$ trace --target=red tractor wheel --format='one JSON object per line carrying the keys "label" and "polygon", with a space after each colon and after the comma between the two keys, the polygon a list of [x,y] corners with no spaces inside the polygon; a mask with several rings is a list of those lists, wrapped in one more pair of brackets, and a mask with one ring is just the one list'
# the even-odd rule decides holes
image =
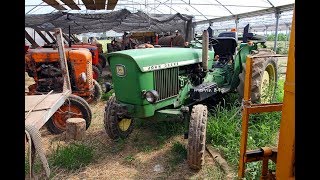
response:
{"label": "red tractor wheel", "polygon": [[82,98],[78,96],[74,95],[71,94],[61,107],[56,111],[48,121],[46,124],[47,129],[52,133],[55,134],[59,134],[65,131],[66,129],[66,123],[67,119],[72,118],[81,118],[85,119],[86,123],[86,128],[87,130],[90,125],[92,117],[92,113],[89,104]]}

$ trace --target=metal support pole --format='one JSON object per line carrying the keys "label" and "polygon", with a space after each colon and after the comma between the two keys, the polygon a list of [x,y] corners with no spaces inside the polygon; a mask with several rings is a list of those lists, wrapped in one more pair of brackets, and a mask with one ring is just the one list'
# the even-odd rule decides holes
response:
{"label": "metal support pole", "polygon": [[69,48],[71,48],[71,41],[72,43],[71,36],[71,27],[70,24],[68,28],[69,32],[68,31],[69,35]]}
{"label": "metal support pole", "polygon": [[277,44],[278,34],[278,30],[279,22],[280,12],[277,10],[275,14],[276,20],[276,26],[275,33],[274,48],[275,53],[277,49]]}
{"label": "metal support pole", "polygon": [[239,19],[236,15],[235,18],[236,33],[237,31],[238,33],[238,29]]}

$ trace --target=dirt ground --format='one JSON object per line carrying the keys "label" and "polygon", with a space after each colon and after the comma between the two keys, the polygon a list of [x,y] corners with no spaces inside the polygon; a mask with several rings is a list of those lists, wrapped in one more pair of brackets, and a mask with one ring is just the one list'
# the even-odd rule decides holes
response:
{"label": "dirt ground", "polygon": [[[142,126],[135,129],[128,139],[120,142],[113,142],[107,135],[103,126],[103,115],[106,102],[102,101],[95,104],[90,104],[93,116],[91,124],[86,133],[86,137],[81,143],[88,144],[94,148],[94,161],[88,165],[77,170],[69,171],[57,168],[52,168],[52,179],[66,179],[70,180],[91,179],[226,179],[224,173],[216,162],[210,156],[206,151],[205,162],[203,169],[197,172],[189,169],[186,160],[179,162],[173,162],[173,155],[171,150],[174,143],[179,142],[186,146],[188,141],[183,138],[183,134],[167,137],[162,144],[158,142],[159,139],[157,133],[147,126]],[[46,155],[50,155],[57,145],[64,145],[70,143],[64,140],[64,134],[56,135],[50,134],[44,126],[41,131],[43,147],[46,151]],[[279,71],[285,71],[287,57],[279,58],[278,65],[285,69]],[[33,79],[26,75],[25,82],[26,92],[29,84],[33,84]],[[152,126],[153,121],[149,126]]]}

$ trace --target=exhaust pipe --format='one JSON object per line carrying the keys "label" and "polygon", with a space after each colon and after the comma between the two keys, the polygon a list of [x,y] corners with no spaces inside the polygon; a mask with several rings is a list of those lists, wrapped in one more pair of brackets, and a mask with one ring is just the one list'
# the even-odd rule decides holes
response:
{"label": "exhaust pipe", "polygon": [[202,40],[202,66],[204,71],[207,71],[208,69],[208,54],[209,44],[208,31],[206,30],[203,31]]}

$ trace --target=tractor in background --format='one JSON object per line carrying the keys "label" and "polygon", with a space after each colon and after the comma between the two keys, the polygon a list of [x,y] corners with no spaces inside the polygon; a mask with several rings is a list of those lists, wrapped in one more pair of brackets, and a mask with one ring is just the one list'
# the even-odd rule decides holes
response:
{"label": "tractor in background", "polygon": [[191,169],[201,169],[204,162],[204,158],[206,138],[206,129],[208,110],[206,103],[220,99],[228,93],[238,92],[242,98],[243,94],[246,56],[250,54],[259,55],[263,55],[263,58],[258,59],[253,64],[253,68],[251,102],[258,103],[266,99],[262,97],[263,92],[261,89],[267,88],[272,90],[271,97],[274,92],[275,85],[277,81],[277,59],[272,56],[276,53],[268,49],[262,48],[258,48],[258,44],[249,40],[251,34],[247,32],[238,50],[236,32],[223,33],[218,38],[209,38],[207,30],[204,30],[202,41],[196,41],[201,46],[191,46],[195,48],[168,47],[139,49],[113,52],[108,54],[107,59],[110,65],[112,76],[113,87],[115,94],[109,98],[105,106],[104,121],[105,131],[111,139],[126,138],[133,130],[135,119],[151,120],[162,119],[170,119],[187,121],[189,129],[185,136],[188,140],[187,154],[188,164]]}
{"label": "tractor in background", "polygon": [[[59,56],[58,49],[48,48],[40,48],[38,49],[29,49],[25,56],[25,67],[26,71],[30,77],[34,78],[35,84],[30,85],[28,95],[45,94],[53,90],[53,92],[58,93],[62,92],[63,88],[63,79],[59,61]],[[65,48],[68,68],[70,79],[72,94],[82,97],[86,102],[91,103],[98,102],[101,98],[102,92],[100,84],[92,77],[92,61],[91,63],[92,56],[89,50],[84,48]],[[57,114],[51,117],[51,119],[47,122],[49,131],[56,134],[61,133],[65,130],[67,117],[62,114]]]}

